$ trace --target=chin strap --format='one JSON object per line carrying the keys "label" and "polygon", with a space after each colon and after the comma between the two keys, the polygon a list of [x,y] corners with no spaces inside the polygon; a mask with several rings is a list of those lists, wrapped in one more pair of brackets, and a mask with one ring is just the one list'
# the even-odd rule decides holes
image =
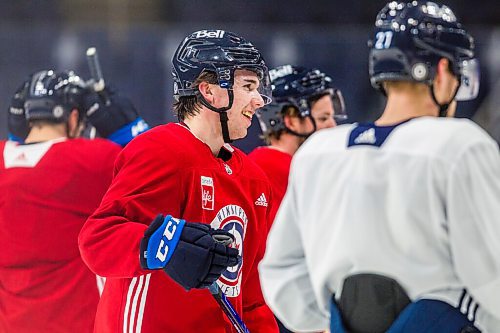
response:
{"label": "chin strap", "polygon": [[223,139],[225,143],[231,143],[234,141],[230,138],[229,134],[228,125],[228,119],[227,112],[219,112],[221,127],[222,131]]}
{"label": "chin strap", "polygon": [[204,106],[213,111],[219,113],[220,119],[221,128],[224,142],[227,143],[231,143],[234,141],[230,137],[229,133],[228,124],[228,120],[227,111],[232,107],[234,99],[234,95],[232,89],[227,89],[228,93],[229,101],[228,106],[220,108],[216,108],[209,103],[202,95],[198,90],[197,95],[198,99]]}
{"label": "chin strap", "polygon": [[458,85],[451,99],[448,103],[441,104],[437,101],[434,90],[434,86],[432,83],[429,87],[430,89],[432,98],[435,104],[438,106],[439,110],[439,117],[446,117],[448,112],[449,105],[452,103],[455,98],[455,97],[458,92],[460,85]]}
{"label": "chin strap", "polygon": [[311,115],[309,115],[305,118],[302,119],[304,119],[309,118],[311,121],[313,125],[313,129],[310,133],[302,134],[304,133],[299,133],[290,129],[285,125],[284,126],[286,131],[291,134],[297,136],[301,138],[307,138],[315,132],[317,128],[316,123],[314,119]]}

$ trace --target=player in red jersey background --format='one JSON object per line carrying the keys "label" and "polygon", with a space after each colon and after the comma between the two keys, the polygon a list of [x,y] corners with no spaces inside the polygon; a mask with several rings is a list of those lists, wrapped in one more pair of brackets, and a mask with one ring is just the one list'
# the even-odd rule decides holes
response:
{"label": "player in red jersey background", "polygon": [[293,155],[305,140],[309,136],[317,130],[336,126],[336,120],[342,120],[346,118],[344,102],[340,90],[333,87],[330,77],[316,69],[310,69],[299,66],[285,65],[270,70],[273,88],[273,102],[258,111],[257,115],[267,146],[258,147],[250,153],[249,157],[261,167],[268,177],[273,187],[273,193],[277,209],[286,191],[291,160]]}
{"label": "player in red jersey background", "polygon": [[[108,105],[99,102],[100,98],[86,86],[85,82],[73,72],[56,72],[49,70],[33,74],[15,94],[9,113],[9,131],[23,144],[12,140],[0,142],[0,243],[4,245],[0,255],[0,332],[28,333],[87,332],[92,332],[100,290],[105,282],[89,270],[80,258],[77,242],[77,236],[85,220],[97,207],[111,180],[114,161],[122,147],[105,139],[88,140],[79,137],[86,120],[90,119],[100,133],[111,133],[139,119],[130,101],[111,93]],[[85,116],[89,102],[101,108],[91,117]],[[103,116],[109,120],[105,123],[98,121]]]}

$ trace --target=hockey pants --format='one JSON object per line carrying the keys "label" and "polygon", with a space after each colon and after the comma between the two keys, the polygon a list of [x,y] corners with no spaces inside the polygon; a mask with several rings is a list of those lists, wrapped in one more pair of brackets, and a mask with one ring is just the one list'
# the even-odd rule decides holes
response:
{"label": "hockey pants", "polygon": [[[481,333],[459,310],[444,302],[436,300],[423,299],[410,304],[402,311],[386,333]],[[335,302],[332,301],[331,310],[331,324],[330,329],[331,333],[351,333],[344,328],[339,310]],[[361,333],[373,333],[371,332],[358,332]]]}

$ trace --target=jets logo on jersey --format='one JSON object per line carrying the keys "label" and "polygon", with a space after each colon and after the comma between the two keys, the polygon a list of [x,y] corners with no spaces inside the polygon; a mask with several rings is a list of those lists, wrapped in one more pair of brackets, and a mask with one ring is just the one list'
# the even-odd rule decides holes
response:
{"label": "jets logo on jersey", "polygon": [[202,205],[202,209],[207,210],[213,210],[214,208],[214,187],[213,180],[211,177],[201,176],[201,183]]}
{"label": "jets logo on jersey", "polygon": [[255,205],[260,206],[268,207],[268,203],[264,194],[263,192],[255,202]]}
{"label": "jets logo on jersey", "polygon": [[374,144],[376,141],[375,130],[374,128],[370,128],[361,133],[354,139],[354,143],[357,144]]}
{"label": "jets logo on jersey", "polygon": [[[242,207],[235,205],[227,205],[219,210],[211,223],[211,226],[216,229],[222,229],[232,234],[235,239],[231,246],[239,251],[239,255],[243,258],[243,243],[245,236],[248,220],[247,215]],[[222,274],[217,282],[222,291],[228,297],[237,297],[241,291],[241,276],[243,261],[237,265],[227,268]]]}

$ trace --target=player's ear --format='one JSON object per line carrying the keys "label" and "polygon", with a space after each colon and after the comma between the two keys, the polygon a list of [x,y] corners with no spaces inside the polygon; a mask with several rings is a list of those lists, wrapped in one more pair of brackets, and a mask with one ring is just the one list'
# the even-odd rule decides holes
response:
{"label": "player's ear", "polygon": [[443,80],[446,80],[447,77],[453,74],[450,69],[450,64],[449,60],[445,58],[441,58],[438,63],[436,67],[436,70],[435,83],[438,84],[442,83]]}
{"label": "player's ear", "polygon": [[283,120],[286,127],[292,130],[299,130],[300,128],[300,122],[301,124],[299,117],[293,116],[286,114],[285,116],[284,114]]}
{"label": "player's ear", "polygon": [[80,124],[79,113],[77,109],[73,109],[70,113],[68,117],[67,125],[68,127],[68,134],[70,138],[74,138],[79,136],[80,134],[81,129]]}
{"label": "player's ear", "polygon": [[198,85],[198,89],[203,97],[206,101],[212,104],[214,101],[214,93],[213,88],[211,84],[205,81],[203,81]]}

